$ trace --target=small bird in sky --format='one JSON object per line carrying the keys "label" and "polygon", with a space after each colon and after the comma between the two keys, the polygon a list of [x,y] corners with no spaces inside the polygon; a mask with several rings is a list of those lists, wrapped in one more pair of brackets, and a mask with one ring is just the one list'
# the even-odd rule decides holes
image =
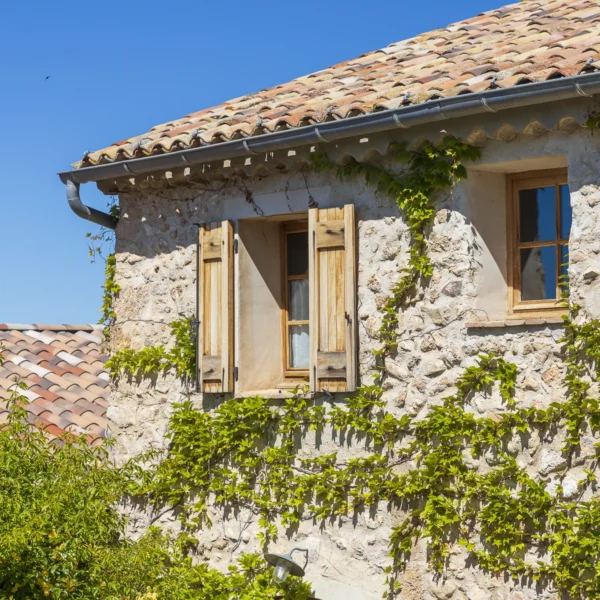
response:
{"label": "small bird in sky", "polygon": [[52,77],[50,76],[46,76],[45,79],[45,81],[47,81]]}

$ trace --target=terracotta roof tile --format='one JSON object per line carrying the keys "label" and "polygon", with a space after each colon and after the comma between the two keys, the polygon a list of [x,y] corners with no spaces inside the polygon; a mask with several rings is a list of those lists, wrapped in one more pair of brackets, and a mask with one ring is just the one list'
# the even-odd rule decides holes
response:
{"label": "terracotta roof tile", "polygon": [[68,431],[78,435],[87,435],[91,444],[99,444],[105,434],[109,387],[109,377],[104,367],[107,357],[101,353],[102,330],[97,327],[91,326],[0,324],[0,347],[3,362],[0,366],[0,424],[6,420],[6,402],[11,396],[16,380],[23,380],[29,389],[20,392],[28,401],[26,408],[29,414],[29,421],[43,428],[52,438],[59,437]]}
{"label": "terracotta roof tile", "polygon": [[[389,94],[396,89],[411,93],[411,103],[425,102],[433,97],[450,97],[462,92],[487,90],[494,72],[498,86],[505,87],[580,73],[589,57],[600,58],[600,8],[597,0],[555,0],[543,3],[529,0],[487,12],[467,20],[402,41],[286,83],[228,101],[218,106],[197,111],[182,118],[155,126],[147,133],[120,141],[107,148],[89,154],[77,166],[87,166],[157,154],[272,132],[280,128],[296,127],[327,119],[345,119],[354,114],[399,106],[398,102],[389,102],[399,94]],[[94,337],[98,334],[86,331],[76,344]],[[328,109],[334,105],[339,109],[328,114]],[[55,326],[43,325],[45,331]]]}
{"label": "terracotta roof tile", "polygon": [[82,412],[89,411],[93,412],[95,414],[104,414],[107,407],[107,400],[101,402],[97,399],[95,403],[93,403],[81,398],[74,402],[75,405],[80,408]]}
{"label": "terracotta roof tile", "polygon": [[29,388],[43,399],[45,399],[50,402],[55,402],[61,399],[59,395],[41,387],[40,385],[36,385]]}

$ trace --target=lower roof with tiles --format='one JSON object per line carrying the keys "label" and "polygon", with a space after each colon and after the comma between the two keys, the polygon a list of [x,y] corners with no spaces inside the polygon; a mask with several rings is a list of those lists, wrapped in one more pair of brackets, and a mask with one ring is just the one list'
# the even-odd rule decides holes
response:
{"label": "lower roof with tiles", "polygon": [[5,401],[14,393],[16,382],[22,381],[28,388],[19,391],[28,401],[26,407],[31,423],[41,427],[53,438],[59,437],[67,432],[88,435],[92,444],[100,443],[106,434],[106,417],[110,380],[105,364],[108,357],[102,351],[102,329],[91,325],[44,325],[0,324],[0,422],[6,421],[8,413]]}

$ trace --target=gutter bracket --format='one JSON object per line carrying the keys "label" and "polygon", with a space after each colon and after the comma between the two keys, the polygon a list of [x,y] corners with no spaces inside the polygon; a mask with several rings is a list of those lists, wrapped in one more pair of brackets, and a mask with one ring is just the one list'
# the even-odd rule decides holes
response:
{"label": "gutter bracket", "polygon": [[591,95],[587,93],[582,89],[580,84],[577,82],[575,82],[574,85],[575,89],[580,96],[587,97],[592,97]]}
{"label": "gutter bracket", "polygon": [[259,153],[250,148],[250,147],[246,139],[242,139],[242,144],[247,153],[253,155],[258,155]]}
{"label": "gutter bracket", "polygon": [[408,126],[404,124],[396,113],[394,113],[393,116],[394,121],[396,125],[400,128],[408,129]]}
{"label": "gutter bracket", "polygon": [[70,207],[77,216],[112,230],[115,230],[119,219],[111,215],[88,206],[82,203],[80,196],[80,184],[69,180],[66,183],[67,200]]}
{"label": "gutter bracket", "polygon": [[493,113],[496,113],[497,111],[491,107],[488,103],[486,98],[482,96],[483,97],[480,97],[481,102],[486,111]]}
{"label": "gutter bracket", "polygon": [[319,140],[320,141],[324,143],[328,143],[328,141],[320,132],[318,127],[314,127],[314,132],[316,136]]}

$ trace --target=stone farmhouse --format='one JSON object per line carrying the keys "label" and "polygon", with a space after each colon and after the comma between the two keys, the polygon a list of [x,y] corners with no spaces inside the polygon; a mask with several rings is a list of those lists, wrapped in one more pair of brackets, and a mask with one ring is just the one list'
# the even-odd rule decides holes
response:
{"label": "stone farmhouse", "polygon": [[[345,405],[361,387],[381,380],[381,399],[391,414],[420,422],[456,390],[456,382],[481,353],[495,353],[518,367],[513,399],[520,408],[544,408],[564,399],[564,366],[559,341],[564,335],[561,283],[568,274],[571,300],[580,306],[580,318],[600,318],[600,134],[594,131],[600,83],[600,5],[594,0],[526,0],[405,40],[300,78],[165,123],[85,156],[61,176],[72,209],[81,217],[116,231],[116,281],[121,288],[115,300],[110,352],[174,344],[168,324],[186,315],[197,327],[197,382],[184,382],[172,371],[152,377],[121,377],[113,382],[106,419],[118,461],[152,448],[166,449],[170,441],[165,437],[175,405],[189,399],[201,411],[212,411],[228,399],[258,396],[270,399],[274,408],[306,383],[305,397],[327,408]],[[393,198],[359,176],[338,177],[336,171],[313,168],[324,155],[334,167],[368,163],[400,175],[405,167],[392,157],[397,144],[417,154],[427,142],[439,145],[449,135],[480,150],[480,158],[465,162],[467,177],[434,195],[435,215],[425,232],[433,274],[420,279],[412,296],[397,309],[393,350],[378,356],[386,303],[408,266],[413,239],[406,214]],[[381,597],[390,560],[388,542],[402,515],[384,504],[381,509],[323,523],[304,519],[289,539],[282,533],[270,548],[281,553],[293,545],[309,549],[307,576],[321,600],[371,600]],[[420,540],[400,578],[403,599],[529,600],[560,597],[555,589],[496,575],[468,562],[464,547],[451,550],[443,577],[436,577],[429,565],[425,540]],[[578,461],[565,460],[561,435],[518,437],[508,444],[519,465],[548,488],[574,498],[595,454],[596,435],[588,431],[582,435]],[[211,505],[212,527],[199,531],[198,557],[223,570],[241,552],[259,551],[257,516],[243,511],[226,513]],[[319,444],[310,433],[302,443],[302,457],[337,452],[349,459],[363,454],[361,442],[348,446],[324,431]],[[85,184],[94,182],[103,193],[119,197],[118,218],[85,205]],[[473,395],[470,411],[477,416],[502,415],[507,409],[497,391]],[[472,470],[493,468],[492,458],[472,459]],[[166,513],[162,522],[172,525],[174,517]]]}

